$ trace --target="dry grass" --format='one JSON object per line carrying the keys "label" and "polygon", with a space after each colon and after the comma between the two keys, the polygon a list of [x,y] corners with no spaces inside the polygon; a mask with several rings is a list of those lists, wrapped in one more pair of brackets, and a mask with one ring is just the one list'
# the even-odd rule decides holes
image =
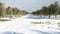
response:
{"label": "dry grass", "polygon": [[48,24],[48,25],[52,23],[48,22],[30,22],[33,24]]}
{"label": "dry grass", "polygon": [[57,23],[58,27],[60,27],[60,23]]}
{"label": "dry grass", "polygon": [[44,22],[30,22],[33,24],[44,24]]}
{"label": "dry grass", "polygon": [[0,22],[11,21],[10,19],[0,19]]}

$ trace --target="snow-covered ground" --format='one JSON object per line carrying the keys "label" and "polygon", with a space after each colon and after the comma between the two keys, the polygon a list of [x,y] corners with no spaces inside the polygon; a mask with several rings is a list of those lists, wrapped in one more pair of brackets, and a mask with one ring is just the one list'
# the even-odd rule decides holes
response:
{"label": "snow-covered ground", "polygon": [[[37,16],[32,17],[33,15],[25,15],[25,16],[19,18],[16,18],[16,19],[12,19],[12,21],[0,22],[0,34],[3,34],[4,32],[12,32],[12,33],[15,32],[20,34],[60,34],[60,27],[57,26],[57,23],[60,22],[60,20],[55,20],[55,19],[39,19],[39,18],[36,18]],[[41,21],[41,22],[51,22],[51,24],[48,25],[48,24],[33,24],[31,22],[40,22]],[[36,18],[36,19],[35,19]],[[49,28],[48,28],[49,27]]]}

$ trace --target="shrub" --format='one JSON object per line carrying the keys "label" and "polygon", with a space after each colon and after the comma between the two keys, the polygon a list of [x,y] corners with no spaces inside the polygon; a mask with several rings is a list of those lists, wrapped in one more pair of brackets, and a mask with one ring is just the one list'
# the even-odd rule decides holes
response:
{"label": "shrub", "polygon": [[51,27],[46,27],[49,29]]}
{"label": "shrub", "polygon": [[33,24],[48,24],[48,25],[52,23],[48,22],[30,22]]}
{"label": "shrub", "polygon": [[33,24],[44,24],[44,22],[30,22]]}
{"label": "shrub", "polygon": [[60,23],[57,23],[58,27],[60,27]]}
{"label": "shrub", "polygon": [[49,22],[45,22],[45,24],[52,24]]}

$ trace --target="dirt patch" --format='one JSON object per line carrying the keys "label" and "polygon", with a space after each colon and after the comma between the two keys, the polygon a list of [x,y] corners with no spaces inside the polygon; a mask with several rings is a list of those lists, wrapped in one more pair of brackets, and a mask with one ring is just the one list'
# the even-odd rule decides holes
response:
{"label": "dirt patch", "polygon": [[10,19],[0,19],[0,22],[11,21]]}

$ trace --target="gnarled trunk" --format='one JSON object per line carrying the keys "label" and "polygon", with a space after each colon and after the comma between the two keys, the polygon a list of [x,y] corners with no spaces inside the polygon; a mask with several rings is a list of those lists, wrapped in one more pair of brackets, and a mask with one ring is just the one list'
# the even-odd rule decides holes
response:
{"label": "gnarled trunk", "polygon": [[50,19],[51,15],[50,14],[48,18]]}

